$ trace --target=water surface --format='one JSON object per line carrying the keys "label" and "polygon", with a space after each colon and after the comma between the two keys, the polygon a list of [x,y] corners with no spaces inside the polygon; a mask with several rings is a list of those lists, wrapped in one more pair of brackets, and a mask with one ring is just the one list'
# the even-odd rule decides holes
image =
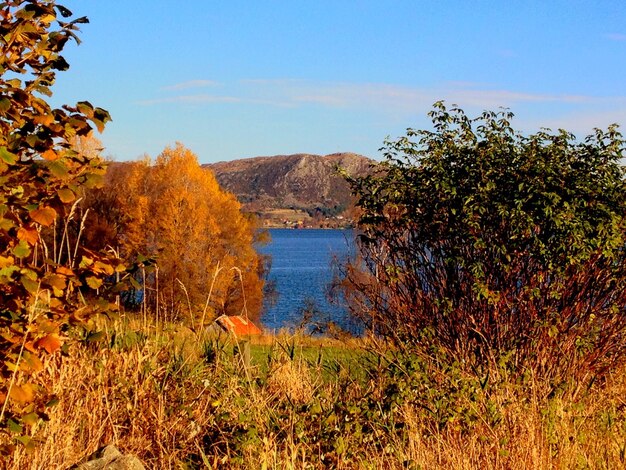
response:
{"label": "water surface", "polygon": [[274,281],[278,296],[274,305],[267,301],[261,321],[269,330],[297,326],[302,320],[303,309],[314,304],[317,319],[331,320],[340,324],[345,324],[347,314],[344,308],[329,303],[327,297],[327,287],[333,276],[331,265],[334,258],[345,258],[352,250],[352,230],[306,229],[302,230],[286,229],[269,229],[272,241],[267,245],[259,249],[260,253],[272,255],[272,262],[268,280]]}

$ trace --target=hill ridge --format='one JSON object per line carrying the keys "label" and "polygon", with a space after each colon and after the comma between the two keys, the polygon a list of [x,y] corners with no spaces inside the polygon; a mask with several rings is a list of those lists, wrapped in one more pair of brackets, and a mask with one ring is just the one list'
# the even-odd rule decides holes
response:
{"label": "hill ridge", "polygon": [[[351,196],[348,184],[337,172],[337,167],[343,168],[348,174],[359,175],[367,173],[375,161],[367,157],[351,152],[338,152],[325,155],[302,153],[282,155],[251,157],[202,165],[213,171],[220,185],[237,196],[245,211],[257,213],[270,226],[293,224],[319,226],[337,219],[342,220],[345,212],[351,205]],[[292,215],[284,211],[293,211]]]}

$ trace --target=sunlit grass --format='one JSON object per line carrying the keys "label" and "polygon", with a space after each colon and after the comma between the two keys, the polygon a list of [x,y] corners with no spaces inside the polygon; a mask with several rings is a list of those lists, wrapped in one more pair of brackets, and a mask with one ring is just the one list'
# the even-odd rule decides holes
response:
{"label": "sunlit grass", "polygon": [[9,469],[68,468],[84,460],[101,447],[113,443],[124,452],[137,455],[148,468],[438,468],[622,468],[626,462],[626,374],[616,370],[604,384],[595,384],[588,393],[566,391],[547,397],[542,382],[530,380],[525,384],[493,379],[482,389],[479,381],[463,372],[451,370],[442,380],[418,376],[395,383],[383,367],[378,369],[373,354],[364,350],[365,340],[353,340],[348,344],[325,338],[313,338],[284,332],[274,337],[250,338],[250,364],[233,351],[247,340],[198,334],[178,324],[146,324],[137,318],[101,322],[102,336],[75,344],[69,355],[48,360],[39,378],[60,400],[49,412],[50,421],[35,423],[28,431],[39,443],[32,453],[19,446],[12,459],[4,462]]}

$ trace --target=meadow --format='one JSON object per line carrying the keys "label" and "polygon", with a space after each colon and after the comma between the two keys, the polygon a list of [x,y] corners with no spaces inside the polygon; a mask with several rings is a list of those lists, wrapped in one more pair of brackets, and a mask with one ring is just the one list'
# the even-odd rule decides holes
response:
{"label": "meadow", "polygon": [[[369,338],[339,340],[284,332],[274,336],[245,339],[196,333],[178,323],[152,323],[130,316],[97,320],[100,334],[79,336],[69,355],[50,356],[36,379],[54,391],[58,399],[48,408],[49,421],[36,420],[23,431],[33,438],[29,446],[19,446],[6,464],[10,468],[70,468],[110,443],[140,458],[148,468],[342,468],[397,469],[440,468],[460,469],[481,468],[619,468],[626,465],[626,376],[623,370],[613,370],[602,383],[570,384],[557,390],[535,377],[513,382],[496,366],[480,374],[468,374],[451,366],[437,366],[388,351],[380,353],[380,344]],[[250,361],[247,366],[242,355],[234,352],[250,341]]]}

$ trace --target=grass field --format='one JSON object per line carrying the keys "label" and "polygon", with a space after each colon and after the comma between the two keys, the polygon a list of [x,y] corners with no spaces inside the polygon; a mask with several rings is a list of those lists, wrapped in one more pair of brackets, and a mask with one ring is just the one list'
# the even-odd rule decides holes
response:
{"label": "grass field", "polygon": [[243,340],[204,336],[177,324],[146,325],[134,320],[118,320],[99,324],[103,333],[94,341],[77,341],[67,356],[50,358],[38,379],[59,402],[48,410],[49,420],[32,423],[24,432],[34,440],[29,448],[19,445],[12,457],[3,459],[5,469],[70,468],[111,442],[125,452],[137,455],[148,468],[359,468],[375,469],[484,468],[623,468],[626,464],[626,374],[617,370],[605,382],[586,387],[565,388],[555,391],[537,379],[516,382],[493,370],[486,377],[455,368],[439,369],[428,364],[411,363],[393,354],[376,355],[366,340],[341,341],[288,334],[250,339],[248,363]]}

